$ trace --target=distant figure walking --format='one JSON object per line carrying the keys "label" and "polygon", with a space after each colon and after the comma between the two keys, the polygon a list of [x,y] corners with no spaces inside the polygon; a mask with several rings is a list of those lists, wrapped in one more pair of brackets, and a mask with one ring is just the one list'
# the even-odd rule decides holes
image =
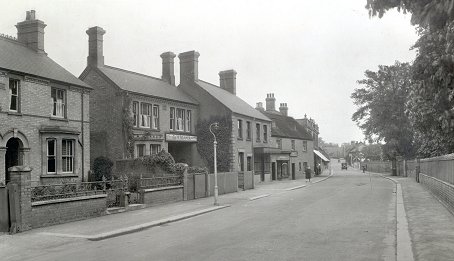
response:
{"label": "distant figure walking", "polygon": [[310,167],[307,167],[305,171],[306,182],[309,181],[310,183],[311,175],[311,171]]}
{"label": "distant figure walking", "polygon": [[366,170],[366,165],[363,165],[362,168],[364,174]]}

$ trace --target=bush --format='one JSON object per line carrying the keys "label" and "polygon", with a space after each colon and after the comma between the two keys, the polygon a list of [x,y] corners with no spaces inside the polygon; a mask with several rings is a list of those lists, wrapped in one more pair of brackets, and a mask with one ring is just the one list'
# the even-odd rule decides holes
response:
{"label": "bush", "polygon": [[146,166],[149,171],[156,174],[164,174],[168,173],[173,174],[175,173],[175,162],[173,156],[165,150],[161,150],[160,152],[154,155],[148,155],[140,158],[134,159],[135,163],[142,164]]}
{"label": "bush", "polygon": [[95,158],[93,165],[93,169],[94,179],[96,181],[102,181],[102,177],[104,176],[105,178],[110,180],[112,176],[112,172],[113,162],[109,158],[102,156]]}

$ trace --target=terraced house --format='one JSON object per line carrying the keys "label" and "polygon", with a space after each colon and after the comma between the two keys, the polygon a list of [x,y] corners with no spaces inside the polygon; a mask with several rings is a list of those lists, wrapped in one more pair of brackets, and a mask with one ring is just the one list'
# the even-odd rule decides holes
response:
{"label": "terraced house", "polygon": [[254,175],[255,171],[254,166],[254,148],[270,147],[271,127],[271,120],[248,104],[236,95],[236,71],[232,70],[223,71],[219,72],[220,82],[219,86],[199,79],[198,74],[198,63],[199,53],[195,51],[190,51],[179,54],[180,64],[180,83],[179,87],[189,95],[198,101],[199,105],[199,115],[200,119],[210,120],[213,117],[219,117],[226,118],[231,121],[232,131],[229,147],[229,152],[230,166],[229,171],[234,172],[238,172],[238,187],[245,189],[252,188],[255,182],[259,181],[259,178]]}
{"label": "terraced house", "polygon": [[256,109],[260,111],[265,115],[272,120],[271,135],[271,143],[275,147],[264,152],[260,153],[260,157],[256,157],[256,164],[260,167],[260,171],[262,178],[269,180],[294,179],[303,178],[306,168],[314,169],[314,144],[312,136],[307,132],[305,128],[301,125],[293,118],[288,115],[288,107],[286,103],[281,103],[278,111],[276,110],[275,102],[276,100],[273,93],[268,93],[266,100],[266,108],[263,108],[263,102],[257,103]]}
{"label": "terraced house", "polygon": [[193,165],[201,165],[197,150],[197,138],[195,134],[195,126],[198,116],[198,102],[175,86],[174,63],[175,54],[168,52],[162,54],[162,77],[158,78],[106,65],[104,61],[103,50],[103,36],[106,31],[99,27],[92,27],[86,31],[89,37],[89,54],[87,60],[87,67],[79,78],[94,88],[90,98],[91,116],[92,121],[91,130],[91,160],[99,156],[107,156],[113,160],[150,155],[164,149],[171,153],[177,162],[183,162]]}
{"label": "terraced house", "polygon": [[88,176],[90,153],[90,138],[89,99],[90,87],[59,65],[48,56],[44,48],[44,29],[46,25],[43,21],[36,19],[36,14],[34,10],[26,12],[26,20],[17,24],[17,38],[4,35],[0,36],[0,183],[7,183],[9,179],[9,167],[24,165],[32,168],[31,181],[47,184],[78,180],[86,180]]}

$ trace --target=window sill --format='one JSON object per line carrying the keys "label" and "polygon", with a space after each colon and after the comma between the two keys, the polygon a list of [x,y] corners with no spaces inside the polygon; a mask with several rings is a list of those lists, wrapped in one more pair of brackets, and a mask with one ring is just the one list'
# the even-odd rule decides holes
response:
{"label": "window sill", "polygon": [[237,140],[243,140],[243,138],[238,137]]}
{"label": "window sill", "polygon": [[22,113],[18,112],[10,111],[7,112],[8,115],[23,116]]}
{"label": "window sill", "polygon": [[249,138],[247,138],[246,141],[251,141],[251,139]]}
{"label": "window sill", "polygon": [[79,177],[78,175],[71,173],[66,173],[64,174],[46,174],[40,175],[40,178],[67,178],[65,177],[70,178],[75,178]]}
{"label": "window sill", "polygon": [[50,120],[61,121],[68,122],[70,121],[66,118],[62,118],[54,116],[50,116]]}

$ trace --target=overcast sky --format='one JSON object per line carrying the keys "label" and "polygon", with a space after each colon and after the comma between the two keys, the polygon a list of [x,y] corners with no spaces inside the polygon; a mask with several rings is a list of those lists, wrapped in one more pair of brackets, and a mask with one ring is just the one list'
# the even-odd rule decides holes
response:
{"label": "overcast sky", "polygon": [[[301,118],[306,114],[319,124],[321,137],[326,141],[339,143],[364,139],[361,131],[350,119],[355,109],[350,96],[367,69],[376,70],[379,64],[389,65],[397,61],[408,62],[414,60],[415,52],[408,50],[417,40],[415,29],[409,23],[410,16],[391,11],[382,19],[370,18],[365,8],[366,0],[320,0],[316,1],[302,0],[266,0],[183,0],[179,1],[165,0],[144,1],[122,0],[85,0],[33,1],[21,0],[9,1],[1,0],[0,33],[16,36],[15,23],[25,20],[25,11],[36,9],[37,18],[45,22],[45,50],[51,58],[77,76],[84,70],[88,51],[88,37],[85,32],[91,26],[102,26],[106,31],[104,38],[104,55],[106,64],[158,77],[162,76],[160,53],[171,51],[177,54],[194,49],[199,52],[199,78],[219,85],[218,71],[234,68],[237,72],[237,95],[254,107],[257,102],[265,100],[267,93],[275,93],[277,107],[282,102],[288,103],[290,117]],[[176,76],[179,83],[178,58],[176,60]]]}

